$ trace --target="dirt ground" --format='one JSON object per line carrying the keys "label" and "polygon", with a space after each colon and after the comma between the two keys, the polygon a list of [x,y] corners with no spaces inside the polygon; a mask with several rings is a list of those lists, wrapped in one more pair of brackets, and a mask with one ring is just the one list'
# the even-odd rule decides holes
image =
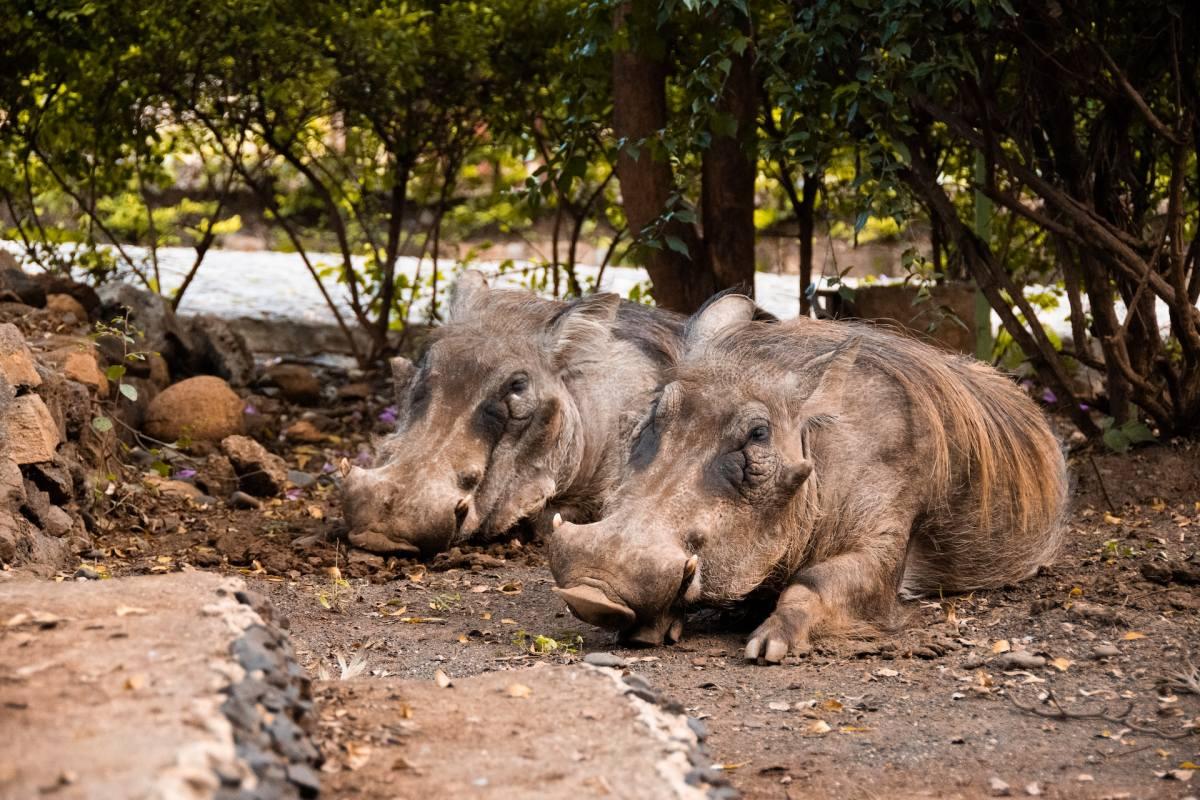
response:
{"label": "dirt ground", "polygon": [[[370,682],[391,676],[455,680],[543,664],[573,663],[590,653],[609,652],[707,726],[709,752],[746,798],[848,798],[1028,796],[1102,798],[1179,798],[1200,796],[1200,778],[1192,780],[1200,760],[1200,676],[1188,663],[1200,663],[1200,445],[1176,441],[1123,455],[1087,450],[1072,456],[1073,489],[1068,549],[1055,567],[1016,587],[963,596],[909,601],[911,624],[888,641],[843,643],[773,668],[748,664],[740,657],[745,635],[759,619],[703,612],[692,615],[682,643],[649,650],[619,648],[610,634],[575,620],[550,590],[552,582],[539,545],[514,542],[452,552],[425,564],[384,559],[336,545],[340,509],[331,480],[259,510],[198,509],[168,498],[131,504],[109,519],[87,566],[102,575],[172,571],[187,566],[244,574],[288,617],[299,658],[317,679],[322,720],[352,719],[363,737],[379,739],[405,719],[403,703],[389,707]],[[354,747],[337,726],[321,726],[327,784],[333,797],[377,796],[379,771],[355,768]],[[352,437],[340,434],[322,445],[278,449],[295,466],[308,469],[352,450]],[[581,779],[580,797],[621,795]],[[511,735],[499,729],[479,731],[476,745],[482,754],[489,736]],[[399,739],[389,752],[402,770],[406,744]],[[581,709],[562,708],[566,729]],[[455,756],[468,771],[470,747]]]}

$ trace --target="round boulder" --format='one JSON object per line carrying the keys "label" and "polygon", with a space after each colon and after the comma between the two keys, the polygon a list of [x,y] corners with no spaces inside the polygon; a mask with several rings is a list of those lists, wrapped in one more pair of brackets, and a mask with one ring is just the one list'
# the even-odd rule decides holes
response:
{"label": "round boulder", "polygon": [[196,440],[216,442],[228,436],[241,433],[243,429],[243,401],[223,379],[212,376],[199,376],[184,380],[169,387],[154,397],[147,410],[144,427],[146,433],[160,441],[171,442],[186,437]]}

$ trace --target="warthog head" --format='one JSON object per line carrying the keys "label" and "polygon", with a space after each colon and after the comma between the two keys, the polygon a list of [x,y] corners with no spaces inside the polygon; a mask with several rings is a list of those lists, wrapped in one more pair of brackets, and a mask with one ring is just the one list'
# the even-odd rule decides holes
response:
{"label": "warthog head", "polygon": [[720,604],[740,599],[776,574],[789,556],[791,518],[805,502],[806,482],[814,468],[807,444],[807,430],[826,423],[835,408],[848,363],[854,362],[853,347],[832,350],[813,359],[800,372],[746,370],[747,361],[721,353],[705,354],[727,331],[750,323],[755,309],[750,299],[728,294],[705,307],[688,323],[686,355],[647,413],[634,442],[626,476],[602,520],[590,525],[556,524],[550,543],[550,564],[560,594],[577,617],[600,626],[620,630],[629,642],[650,645],[679,639],[685,606],[698,602]]}
{"label": "warthog head", "polygon": [[568,305],[538,299],[524,292],[489,289],[481,273],[465,272],[453,290],[446,324],[435,332],[417,365],[403,358],[392,361],[398,408],[397,432],[381,445],[377,466],[372,469],[351,468],[343,481],[350,542],[370,550],[429,555],[477,534],[501,533],[542,509],[562,475],[570,473],[579,457],[580,418],[567,387],[574,363],[587,359],[591,348],[606,344],[619,301],[614,294],[596,294]]}

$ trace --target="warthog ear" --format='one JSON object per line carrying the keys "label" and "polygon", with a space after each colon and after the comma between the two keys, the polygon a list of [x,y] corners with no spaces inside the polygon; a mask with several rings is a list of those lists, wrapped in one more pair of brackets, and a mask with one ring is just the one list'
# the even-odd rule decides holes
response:
{"label": "warthog ear", "polygon": [[735,325],[753,320],[758,310],[753,300],[743,295],[729,293],[717,295],[711,299],[695,314],[690,318],[685,328],[685,338],[687,353],[695,353],[704,349],[714,338]]}
{"label": "warthog ear", "polygon": [[813,359],[803,366],[796,377],[809,383],[815,375],[819,377],[815,388],[803,402],[802,416],[811,417],[822,415],[836,415],[842,406],[844,394],[849,386],[850,378],[858,357],[862,340],[857,336],[852,336],[832,350]]}
{"label": "warthog ear", "polygon": [[407,358],[400,356],[392,358],[389,362],[392,374],[394,395],[397,402],[402,401],[403,392],[415,372],[415,367],[412,361]]}
{"label": "warthog ear", "polygon": [[555,366],[561,369],[582,356],[589,350],[608,340],[609,336],[609,326],[615,318],[620,302],[619,296],[612,293],[597,293],[585,297],[568,306],[553,319],[548,330],[548,348]]}
{"label": "warthog ear", "polygon": [[473,308],[477,302],[489,289],[485,276],[477,270],[467,270],[460,275],[452,287],[448,307],[447,322],[461,322],[470,317]]}

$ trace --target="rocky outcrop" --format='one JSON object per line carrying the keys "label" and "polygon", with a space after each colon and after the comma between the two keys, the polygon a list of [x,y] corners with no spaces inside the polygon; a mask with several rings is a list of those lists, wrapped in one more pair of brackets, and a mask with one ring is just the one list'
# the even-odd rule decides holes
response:
{"label": "rocky outcrop", "polygon": [[241,387],[249,385],[255,377],[255,365],[253,356],[244,338],[223,319],[209,315],[182,318],[192,345],[189,361],[189,368],[192,373],[216,375],[228,381],[232,386]]}
{"label": "rocky outcrop", "polygon": [[246,436],[231,436],[221,441],[221,448],[232,464],[238,476],[240,488],[248,494],[262,497],[273,496],[282,492],[288,480],[288,470],[286,462],[280,457],[269,452],[258,442]]}

